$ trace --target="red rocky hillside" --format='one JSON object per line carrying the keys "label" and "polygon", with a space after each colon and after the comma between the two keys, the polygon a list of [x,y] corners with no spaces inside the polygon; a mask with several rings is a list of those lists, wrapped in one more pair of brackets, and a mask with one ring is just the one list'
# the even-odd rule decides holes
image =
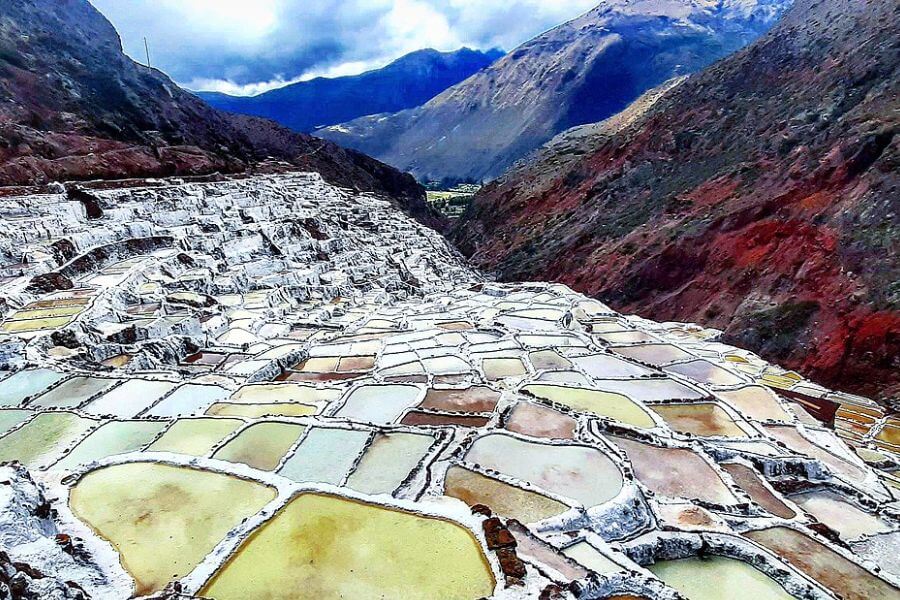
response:
{"label": "red rocky hillside", "polygon": [[529,161],[484,190],[453,234],[458,245],[478,263],[506,280],[552,279],[602,298],[616,308],[659,320],[685,320],[723,329],[728,342],[747,347],[826,384],[884,398],[895,396],[900,388],[900,163],[898,159],[900,6],[895,0],[798,0],[776,28],[748,48],[663,91],[645,96],[618,118],[564,134]]}

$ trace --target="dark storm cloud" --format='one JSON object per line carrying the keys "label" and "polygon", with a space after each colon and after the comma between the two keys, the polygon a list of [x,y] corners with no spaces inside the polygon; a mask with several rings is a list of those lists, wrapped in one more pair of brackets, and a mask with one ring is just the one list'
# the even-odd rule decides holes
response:
{"label": "dark storm cloud", "polygon": [[595,0],[184,0],[90,0],[117,26],[128,54],[139,60],[144,60],[143,37],[150,39],[152,62],[183,85],[196,89],[216,89],[238,93],[253,93],[294,81],[320,75],[331,76],[352,74],[380,66],[408,52],[427,47],[448,51],[464,46],[484,49],[499,47],[509,49],[548,28],[590,9]]}

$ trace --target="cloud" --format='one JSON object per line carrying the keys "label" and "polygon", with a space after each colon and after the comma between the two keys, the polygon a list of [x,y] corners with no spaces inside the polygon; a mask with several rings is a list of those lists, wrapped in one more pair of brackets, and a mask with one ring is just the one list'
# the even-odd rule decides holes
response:
{"label": "cloud", "polygon": [[152,65],[165,71],[179,83],[191,89],[206,89],[249,95],[318,76],[351,75],[384,65],[409,52],[428,47],[447,52],[465,46],[483,49],[501,47],[509,50],[539,33],[592,8],[600,0],[253,0],[90,0],[118,28],[127,53],[138,61],[144,61],[143,37],[149,39]]}

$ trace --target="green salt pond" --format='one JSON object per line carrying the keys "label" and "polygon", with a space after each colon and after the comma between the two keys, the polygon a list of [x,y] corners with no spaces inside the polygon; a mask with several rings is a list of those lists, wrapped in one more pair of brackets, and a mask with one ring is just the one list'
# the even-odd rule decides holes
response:
{"label": "green salt pond", "polygon": [[28,403],[30,408],[76,408],[92,397],[110,388],[120,380],[88,377],[77,376],[69,379]]}
{"label": "green salt pond", "polygon": [[342,429],[330,429],[317,427],[310,430],[292,457],[288,459],[279,471],[280,475],[298,482],[314,482],[340,485],[350,471],[367,444],[371,434],[366,431],[358,431]]}
{"label": "green salt pond", "polygon": [[37,369],[17,372],[0,382],[0,406],[9,407],[17,407],[27,398],[34,396],[65,378],[65,374],[46,369]]}
{"label": "green salt pond", "polygon": [[198,419],[181,419],[177,421],[156,441],[146,450],[156,452],[169,452],[197,456],[202,456],[207,454],[221,441],[244,424],[242,420],[230,419],[196,418]]}
{"label": "green salt pond", "polygon": [[35,413],[34,412],[26,409],[0,409],[0,436],[4,433],[23,422]]}
{"label": "green salt pond", "polygon": [[532,384],[523,387],[522,391],[536,397],[548,400],[581,412],[592,413],[599,416],[608,417],[623,423],[646,429],[655,427],[656,423],[645,409],[627,397],[621,394],[587,389],[549,385]]}
{"label": "green salt pond", "polygon": [[690,600],[792,600],[793,596],[789,594],[775,581],[745,562],[723,557],[692,558],[660,562],[647,567],[656,576]]}
{"label": "green salt pond", "polygon": [[116,548],[123,566],[135,579],[135,594],[141,596],[160,591],[167,583],[189,574],[229,531],[260,510],[276,496],[275,490],[260,484],[224,475],[186,468],[150,463],[131,463],[99,469],[83,477],[71,490],[69,504],[75,515]]}
{"label": "green salt pond", "polygon": [[304,426],[300,425],[276,422],[265,422],[254,424],[241,431],[238,435],[216,451],[213,458],[230,462],[243,463],[260,470],[270,471],[276,468],[281,459],[296,442],[305,430]]}
{"label": "green salt pond", "polygon": [[354,472],[347,481],[347,486],[359,492],[372,495],[379,494],[390,494],[400,486],[427,453],[435,441],[432,436],[408,433],[379,433],[375,437]]}
{"label": "green salt pond", "polygon": [[284,600],[357,598],[471,600],[493,595],[495,579],[482,549],[471,532],[454,523],[336,497],[317,494],[302,494],[251,536],[201,590],[200,595],[217,600],[243,600],[249,598],[276,598]]}
{"label": "green salt pond", "polygon": [[43,467],[59,456],[64,450],[70,447],[81,437],[97,424],[95,420],[84,418],[69,412],[51,412],[40,414],[20,428],[0,438],[0,462],[18,460],[31,469]]}
{"label": "green salt pond", "polygon": [[54,469],[73,470],[97,460],[120,454],[124,454],[137,451],[150,442],[169,424],[165,422],[141,421],[119,421],[106,423],[93,432],[69,453],[53,466]]}

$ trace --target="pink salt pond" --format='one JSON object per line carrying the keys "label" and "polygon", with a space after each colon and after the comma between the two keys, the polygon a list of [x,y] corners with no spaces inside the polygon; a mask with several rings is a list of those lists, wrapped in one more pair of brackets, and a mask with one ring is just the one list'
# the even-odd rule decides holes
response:
{"label": "pink salt pond", "polygon": [[495,409],[500,398],[499,393],[487,387],[481,386],[476,386],[463,389],[429,389],[420,407],[425,409],[456,412],[491,412]]}
{"label": "pink salt pond", "polygon": [[529,402],[518,402],[506,419],[505,429],[533,437],[563,439],[574,439],[577,426],[576,420],[549,407]]}
{"label": "pink salt pond", "polygon": [[637,479],[655,493],[663,496],[701,500],[713,504],[728,505],[737,503],[737,499],[715,470],[706,461],[693,451],[685,449],[658,447],[618,437],[609,437],[613,442],[624,451],[633,466]]}

